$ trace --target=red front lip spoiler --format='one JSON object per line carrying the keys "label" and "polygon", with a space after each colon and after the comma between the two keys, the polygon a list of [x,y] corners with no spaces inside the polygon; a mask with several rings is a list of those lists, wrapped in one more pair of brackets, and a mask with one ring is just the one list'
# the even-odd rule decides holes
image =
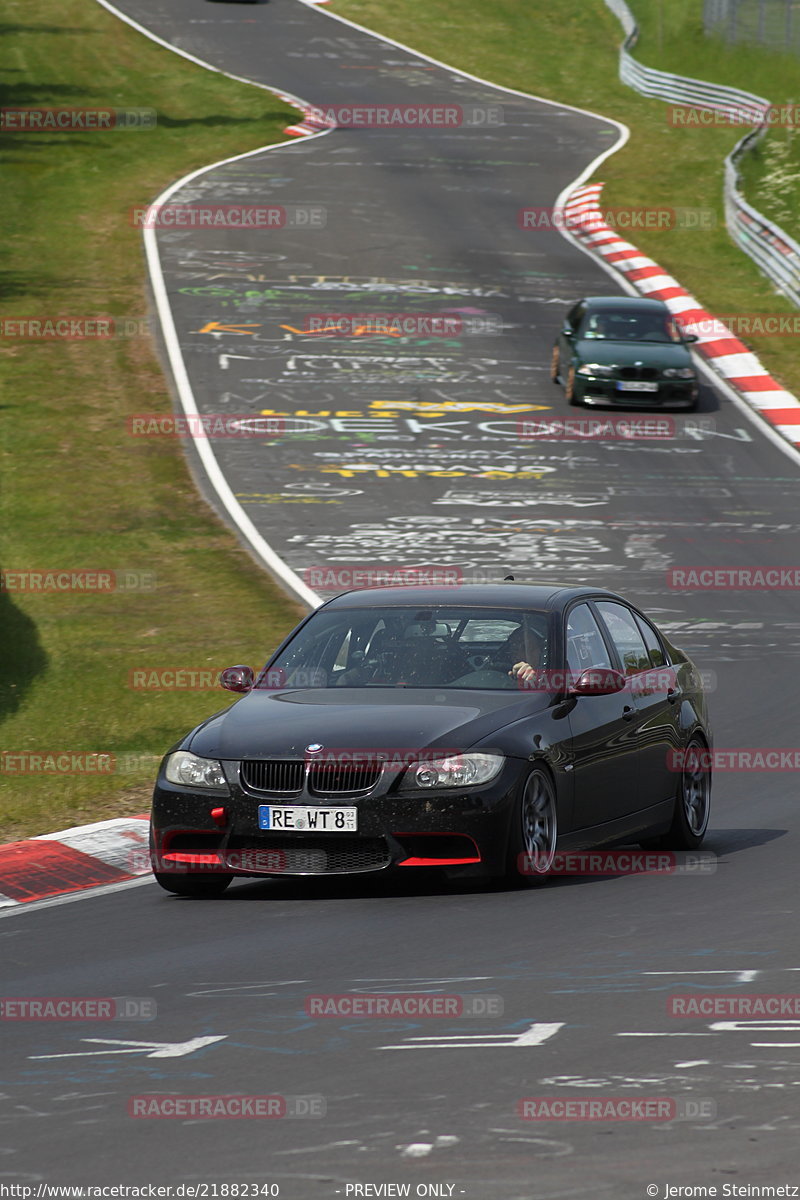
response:
{"label": "red front lip spoiler", "polygon": [[[203,854],[187,852],[166,853],[160,857],[164,863],[188,865],[217,866],[224,868],[226,865],[219,854]],[[395,865],[405,867],[416,867],[477,864],[481,861],[479,856],[456,858],[429,858],[411,857],[403,860]]]}
{"label": "red front lip spoiler", "polygon": [[[400,867],[439,867],[444,866],[478,864],[482,861],[480,853],[476,844],[470,836],[465,834],[439,833],[421,833],[397,832],[393,836],[402,842],[403,837],[413,838],[418,844],[421,839],[448,838],[465,844],[460,855],[447,855],[432,857],[419,855],[419,844],[415,847],[417,852],[395,864]],[[458,845],[453,845],[450,849],[458,849]]]}
{"label": "red front lip spoiler", "polygon": [[457,858],[426,858],[412,857],[395,864],[400,867],[434,867],[452,865],[476,864],[481,862],[481,858],[479,857]]}
{"label": "red front lip spoiler", "polygon": [[[479,864],[482,860],[478,849],[473,840],[465,835],[435,834],[395,834],[399,839],[405,836],[419,838],[451,837],[456,836],[461,840],[472,843],[472,853],[465,847],[466,852],[456,856],[422,856],[413,854],[396,863],[397,867],[437,867]],[[205,853],[194,851],[170,851],[160,854],[160,862],[166,866],[189,866],[218,868],[222,870],[230,869],[222,852]]]}
{"label": "red front lip spoiler", "polygon": [[207,866],[211,865],[223,867],[225,865],[219,853],[173,852],[162,854],[160,857],[162,862],[170,864],[199,865]]}

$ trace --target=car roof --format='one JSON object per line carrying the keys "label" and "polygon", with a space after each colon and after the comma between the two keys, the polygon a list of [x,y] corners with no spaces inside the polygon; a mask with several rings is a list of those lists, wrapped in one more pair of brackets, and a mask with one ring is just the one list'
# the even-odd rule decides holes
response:
{"label": "car roof", "polygon": [[548,585],[508,581],[498,581],[490,583],[459,583],[448,586],[379,586],[356,589],[338,595],[325,603],[324,608],[359,608],[411,606],[418,607],[442,606],[529,609],[549,609],[562,607],[573,599],[594,597],[624,599],[606,589],[552,584]]}
{"label": "car roof", "polygon": [[645,311],[646,309],[671,312],[664,301],[655,298],[620,296],[590,296],[585,298],[579,303],[584,303],[588,308],[623,309],[639,308]]}

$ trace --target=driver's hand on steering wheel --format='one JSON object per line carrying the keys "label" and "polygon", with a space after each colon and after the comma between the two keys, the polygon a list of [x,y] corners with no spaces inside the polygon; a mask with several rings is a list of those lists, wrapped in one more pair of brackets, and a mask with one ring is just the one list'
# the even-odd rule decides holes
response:
{"label": "driver's hand on steering wheel", "polygon": [[535,677],[538,670],[526,662],[520,661],[512,667],[508,674],[524,682],[527,682]]}

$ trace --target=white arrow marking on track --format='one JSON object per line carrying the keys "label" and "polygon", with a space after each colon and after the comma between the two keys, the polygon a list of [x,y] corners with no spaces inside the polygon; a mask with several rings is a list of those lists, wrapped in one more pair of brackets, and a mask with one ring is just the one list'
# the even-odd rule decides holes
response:
{"label": "white arrow marking on track", "polygon": [[494,1034],[421,1036],[409,1038],[403,1044],[381,1046],[376,1049],[416,1049],[493,1047],[498,1048],[539,1045],[555,1035],[564,1023],[534,1023],[521,1034]]}
{"label": "white arrow marking on track", "polygon": [[197,1037],[181,1043],[167,1043],[145,1042],[115,1039],[85,1038],[81,1041],[109,1046],[118,1046],[131,1047],[127,1049],[106,1049],[98,1051],[77,1052],[62,1054],[28,1056],[33,1059],[50,1059],[111,1054],[143,1054],[150,1058],[167,1058],[185,1056],[203,1047],[226,1039],[228,1035]]}
{"label": "white arrow marking on track", "polygon": [[734,975],[738,983],[752,982],[760,972],[756,969],[746,970],[725,969],[703,970],[693,970],[692,969],[682,971],[678,970],[666,971],[647,971],[642,973],[649,976],[684,975],[702,975],[715,974]]}

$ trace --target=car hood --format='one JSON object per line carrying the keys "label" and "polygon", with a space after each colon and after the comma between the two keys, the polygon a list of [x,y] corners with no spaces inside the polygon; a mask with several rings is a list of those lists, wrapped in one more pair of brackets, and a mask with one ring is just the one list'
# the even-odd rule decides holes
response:
{"label": "car hood", "polygon": [[382,689],[339,689],[335,691],[308,689],[280,692],[254,691],[201,726],[182,745],[202,757],[226,759],[303,756],[309,744],[318,743],[328,750],[386,751],[431,748],[459,749],[472,747],[506,725],[547,707],[550,697],[544,693],[453,691],[437,692],[431,689],[392,689],[389,695]]}
{"label": "car hood", "polygon": [[630,365],[640,363],[645,366],[668,367],[684,367],[692,365],[691,356],[686,346],[680,343],[615,341],[610,339],[581,339],[576,346],[577,357],[583,362],[617,365]]}

